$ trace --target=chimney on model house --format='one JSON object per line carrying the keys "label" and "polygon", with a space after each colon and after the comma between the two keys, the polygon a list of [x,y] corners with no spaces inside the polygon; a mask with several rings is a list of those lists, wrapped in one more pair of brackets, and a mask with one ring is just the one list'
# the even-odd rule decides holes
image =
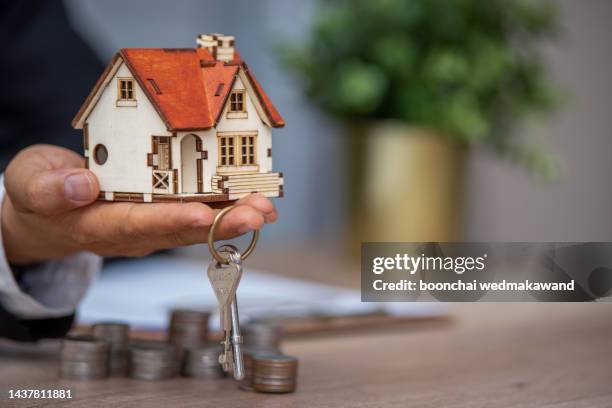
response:
{"label": "chimney on model house", "polygon": [[199,48],[207,48],[215,60],[227,62],[234,60],[234,48],[235,40],[234,36],[225,35],[215,33],[211,34],[202,34],[198,36],[196,41]]}

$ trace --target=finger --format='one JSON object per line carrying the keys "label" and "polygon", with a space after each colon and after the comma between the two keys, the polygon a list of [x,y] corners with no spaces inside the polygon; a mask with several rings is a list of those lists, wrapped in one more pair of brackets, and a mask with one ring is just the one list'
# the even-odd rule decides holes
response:
{"label": "finger", "polygon": [[[140,250],[169,248],[206,242],[208,231],[213,222],[214,217],[218,211],[214,211],[209,207],[200,203],[158,203],[148,204],[126,203],[97,203],[71,215],[69,224],[72,228],[74,239],[83,247],[89,248],[98,245],[100,241],[136,248]],[[216,232],[216,239],[228,239],[262,227],[265,221],[263,213],[252,207],[241,205],[229,212],[222,220]]]}
{"label": "finger", "polygon": [[17,209],[24,211],[29,211],[47,215],[53,215],[61,213],[89,204],[97,198],[99,191],[97,180],[94,174],[83,168],[83,160],[79,155],[67,149],[44,145],[37,145],[23,150],[13,159],[7,168],[5,176],[5,183],[7,192]]}
{"label": "finger", "polygon": [[[122,242],[135,239],[141,240],[145,238],[149,240],[164,235],[195,229],[207,229],[212,224],[214,216],[213,210],[209,207],[200,203],[153,203],[149,204],[129,203],[100,203],[92,207],[85,209],[80,213],[75,215],[73,227],[77,236],[83,244],[87,244],[88,237],[96,237],[108,242]],[[148,245],[148,241],[144,241],[142,245]]]}
{"label": "finger", "polygon": [[[252,207],[244,206],[240,206],[231,211],[223,218],[219,227],[215,231],[215,241],[221,240],[225,240],[237,237],[254,230],[260,229],[264,224],[264,218],[262,213]],[[200,243],[206,243],[208,238],[208,227],[191,229],[183,231],[178,231],[154,238],[146,244],[157,250],[192,245]]]}
{"label": "finger", "polygon": [[57,170],[48,170],[34,175],[25,183],[24,194],[18,201],[22,207],[33,212],[45,215],[54,215],[63,213],[73,209],[87,205],[96,200],[99,193],[99,188],[95,175],[88,170],[82,169],[59,169]]}
{"label": "finger", "polygon": [[264,217],[265,223],[274,223],[278,216],[277,211],[274,205],[271,200],[259,193],[252,193],[242,198],[236,202],[236,205],[245,205],[250,206],[256,209],[262,213]]}
{"label": "finger", "polygon": [[253,207],[245,205],[238,205],[224,216],[216,229],[214,239],[217,240],[223,240],[228,239],[242,235],[254,230],[258,230],[264,225],[265,221],[263,213]]}
{"label": "finger", "polygon": [[[262,213],[252,207],[246,206],[239,206],[229,212],[223,218],[215,231],[214,241],[225,240],[240,236],[254,230],[260,229],[264,224],[264,218]],[[181,231],[176,231],[157,238],[149,243],[157,249],[163,249],[181,246],[186,246],[201,243],[206,243],[208,239],[208,235],[209,227],[200,227]]]}
{"label": "finger", "polygon": [[[261,211],[264,217],[266,223],[273,223],[278,219],[278,214],[271,200],[259,193],[252,193],[233,203],[235,205],[248,205],[253,207]],[[226,203],[210,203],[211,207],[217,209],[221,209],[226,207],[229,205]]]}

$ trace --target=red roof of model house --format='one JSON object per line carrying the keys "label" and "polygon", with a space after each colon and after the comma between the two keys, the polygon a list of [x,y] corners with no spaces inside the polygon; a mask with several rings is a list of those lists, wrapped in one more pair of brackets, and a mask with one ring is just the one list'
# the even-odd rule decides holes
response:
{"label": "red roof of model house", "polygon": [[271,126],[276,127],[284,126],[284,121],[250,70],[237,52],[233,52],[233,59],[229,61],[215,59],[208,48],[182,49],[123,49],[115,55],[72,122],[74,128],[82,128],[83,123],[92,108],[92,102],[96,102],[107,77],[119,59],[123,60],[133,74],[136,80],[170,131],[202,130],[212,128],[217,124],[239,71],[243,70]]}

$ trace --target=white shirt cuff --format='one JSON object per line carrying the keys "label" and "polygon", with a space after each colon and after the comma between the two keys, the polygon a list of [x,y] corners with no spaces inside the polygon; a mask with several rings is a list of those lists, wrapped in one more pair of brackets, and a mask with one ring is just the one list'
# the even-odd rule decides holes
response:
{"label": "white shirt cuff", "polygon": [[[2,232],[0,227],[0,302],[5,309],[20,318],[27,319],[37,319],[66,316],[73,313],[78,303],[84,296],[90,284],[96,277],[102,266],[102,258],[92,253],[82,252],[67,258],[50,261],[33,267],[23,272],[21,278],[21,286],[16,282],[13,272],[8,263],[4,249]],[[3,175],[0,179],[0,215],[5,193],[3,179]]]}

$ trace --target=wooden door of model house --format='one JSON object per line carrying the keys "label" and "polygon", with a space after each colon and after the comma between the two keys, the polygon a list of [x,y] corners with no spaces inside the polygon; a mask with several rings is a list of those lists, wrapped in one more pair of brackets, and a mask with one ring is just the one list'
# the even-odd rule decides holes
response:
{"label": "wooden door of model house", "polygon": [[152,185],[154,193],[176,193],[176,186],[175,177],[172,166],[172,161],[171,138],[168,136],[152,136],[152,148],[153,152],[149,159],[150,163],[153,167],[153,172]]}

